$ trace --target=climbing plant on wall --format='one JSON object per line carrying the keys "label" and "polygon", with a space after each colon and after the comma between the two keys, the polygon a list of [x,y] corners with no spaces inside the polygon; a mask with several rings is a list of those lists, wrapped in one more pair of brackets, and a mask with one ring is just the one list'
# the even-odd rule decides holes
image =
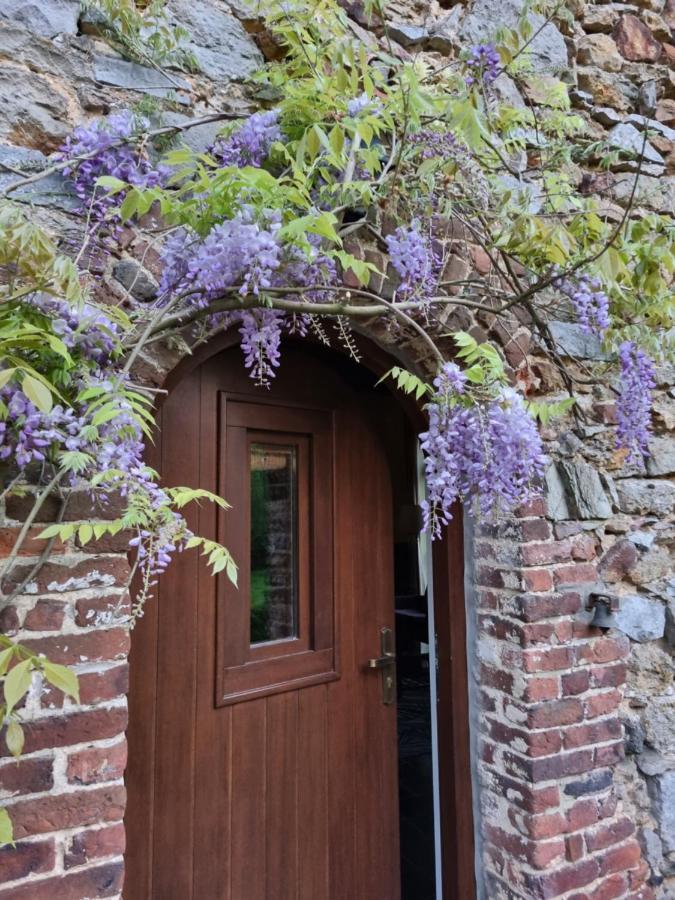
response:
{"label": "climbing plant on wall", "polygon": [[[545,460],[536,420],[574,413],[576,383],[594,376],[565,367],[548,323],[551,317],[571,319],[600,341],[619,369],[617,448],[631,460],[648,452],[654,365],[672,353],[672,277],[675,236],[672,220],[656,215],[607,220],[599,201],[578,191],[578,165],[601,165],[607,151],[590,138],[560,82],[549,82],[537,106],[515,108],[499,99],[499,77],[528,78],[527,48],[533,36],[525,13],[517,29],[503,31],[499,44],[468,47],[462,58],[436,70],[398,52],[387,40],[386,14],[379,4],[369,10],[382,39],[364,44],[335,0],[273,2],[266,25],[280,57],[258,74],[256,88],[265,108],[227,122],[211,148],[200,154],[181,145],[180,132],[204,120],[175,127],[153,126],[129,109],[76,128],[50,166],[29,180],[59,171],[71,179],[82,206],[83,244],[66,252],[11,199],[25,178],[8,185],[0,212],[0,454],[6,468],[4,494],[37,484],[36,501],[3,568],[7,576],[47,497],[60,497],[60,519],[41,533],[45,552],[5,602],[20,593],[49,554],[54,540],[77,537],[80,544],[128,529],[136,579],[135,618],[175,552],[199,548],[213,568],[236,582],[236,564],[225,547],[190,533],[182,511],[187,503],[207,500],[228,507],[224,499],[188,487],[166,488],[143,460],[157,394],[135,379],[135,364],[150,344],[179,337],[192,349],[226,327],[239,330],[244,365],[263,391],[273,382],[287,336],[337,342],[358,357],[352,328],[374,320],[425,350],[417,371],[391,370],[395,383],[427,406],[430,427],[420,437],[426,468],[425,528],[438,537],[457,499],[478,516],[504,514],[539,491]],[[462,331],[447,333],[449,311],[481,312],[508,328],[514,312],[533,329],[568,393],[555,404],[535,403],[515,385],[498,349]],[[163,266],[157,295],[147,303],[128,297],[124,308],[95,300],[86,264],[93,251],[113,253],[128,228],[143,234]],[[22,733],[16,707],[36,671],[76,698],[74,675],[0,636],[6,739],[12,752],[21,753]],[[72,488],[84,486],[103,504],[113,493],[123,499],[124,513],[114,521],[61,522]],[[460,229],[489,261],[489,276],[453,275],[449,253],[453,229]],[[125,27],[136,40],[141,32],[132,9]],[[9,823],[0,821],[0,840],[10,839]]]}

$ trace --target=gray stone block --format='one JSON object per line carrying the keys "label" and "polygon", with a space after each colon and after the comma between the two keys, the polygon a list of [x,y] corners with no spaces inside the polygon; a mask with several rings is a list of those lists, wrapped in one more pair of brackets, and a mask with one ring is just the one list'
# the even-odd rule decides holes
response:
{"label": "gray stone block", "polygon": [[8,21],[24,28],[32,33],[37,34],[50,38],[59,34],[68,33],[73,34],[77,33],[80,4],[79,0],[31,0],[3,0],[0,4],[0,20]]}
{"label": "gray stone block", "polygon": [[[477,0],[464,20],[460,32],[461,37],[468,43],[477,44],[492,40],[500,27],[515,27],[524,7],[522,0],[503,0],[499,3],[489,0]],[[546,24],[543,15],[532,13],[528,17],[532,27],[534,36],[528,49],[533,66],[536,72],[560,73],[568,70],[568,55],[565,41],[562,35],[552,23]]]}
{"label": "gray stone block", "polygon": [[665,608],[661,602],[637,595],[621,596],[619,610],[614,614],[618,628],[634,641],[643,642],[660,639],[664,635],[665,627]]}
{"label": "gray stone block", "polygon": [[675,485],[666,481],[655,481],[644,479],[631,479],[617,480],[617,489],[620,511],[625,513],[634,514],[652,513],[657,516],[662,517],[671,513],[675,505]]}
{"label": "gray stone block", "polygon": [[650,784],[650,790],[654,803],[654,810],[664,851],[668,853],[675,851],[675,771],[671,771],[655,777]]}
{"label": "gray stone block", "polygon": [[609,358],[607,354],[603,352],[600,340],[593,334],[586,333],[578,324],[558,321],[552,321],[549,326],[551,334],[559,349],[563,355],[585,359],[591,359],[604,360]]}
{"label": "gray stone block", "polygon": [[568,505],[574,516],[584,519],[606,519],[612,516],[612,507],[604,489],[600,476],[596,469],[584,462],[575,462],[563,461],[558,464],[563,483],[565,487]]}
{"label": "gray stone block", "polygon": [[178,76],[169,77],[160,71],[108,54],[98,54],[94,59],[94,77],[100,83],[128,90],[136,91],[157,96],[166,96],[174,92],[178,89],[189,90],[190,86],[188,82]]}
{"label": "gray stone block", "polygon": [[145,302],[152,300],[157,295],[158,285],[154,278],[135,260],[123,259],[114,266],[113,275],[129,292],[135,299]]}

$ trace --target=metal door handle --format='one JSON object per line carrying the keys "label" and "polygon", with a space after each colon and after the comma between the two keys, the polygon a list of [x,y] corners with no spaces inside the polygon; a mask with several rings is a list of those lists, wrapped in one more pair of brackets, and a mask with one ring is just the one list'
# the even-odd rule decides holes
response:
{"label": "metal door handle", "polygon": [[367,668],[381,671],[383,702],[386,705],[390,705],[394,702],[395,692],[395,680],[394,669],[396,662],[396,656],[394,648],[394,638],[392,629],[388,627],[384,627],[380,629],[380,635],[381,657],[368,659]]}

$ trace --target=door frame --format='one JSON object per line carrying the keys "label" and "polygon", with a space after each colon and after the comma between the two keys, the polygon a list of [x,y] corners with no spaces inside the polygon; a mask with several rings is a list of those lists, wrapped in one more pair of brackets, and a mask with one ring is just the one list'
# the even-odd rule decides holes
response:
{"label": "door frame", "polygon": [[[441,861],[442,869],[443,900],[476,900],[475,868],[474,813],[470,748],[470,716],[467,641],[467,622],[464,588],[464,541],[462,509],[458,503],[443,536],[432,544],[433,594],[438,666],[437,679],[438,703],[437,707]],[[164,397],[194,369],[214,355],[239,344],[239,333],[232,328],[202,345],[194,354],[185,357],[168,373],[163,385],[166,394],[160,395],[157,406],[161,407]],[[355,341],[360,357],[359,363],[379,379],[396,364],[406,365],[406,361],[394,358],[369,337],[357,333]],[[389,390],[417,433],[427,427],[424,412],[411,396],[402,396],[392,385]],[[325,359],[341,354],[338,350],[327,348],[308,336],[295,344],[320,350]]]}

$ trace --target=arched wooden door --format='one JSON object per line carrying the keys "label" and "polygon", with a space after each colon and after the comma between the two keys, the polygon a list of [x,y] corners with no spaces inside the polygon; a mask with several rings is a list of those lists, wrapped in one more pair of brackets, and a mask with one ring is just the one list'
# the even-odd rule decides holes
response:
{"label": "arched wooden door", "polygon": [[161,411],[155,461],[168,484],[199,485],[220,492],[232,505],[232,512],[216,514],[206,505],[192,515],[194,531],[221,539],[232,550],[240,567],[239,591],[222,577],[212,578],[194,553],[185,554],[171,567],[132,636],[125,900],[397,900],[399,882],[396,709],[390,682],[394,667],[372,668],[393,625],[392,504],[386,454],[358,391],[313,351],[288,347],[277,379],[269,391],[251,385],[236,347],[217,354],[193,370],[170,394]]}

